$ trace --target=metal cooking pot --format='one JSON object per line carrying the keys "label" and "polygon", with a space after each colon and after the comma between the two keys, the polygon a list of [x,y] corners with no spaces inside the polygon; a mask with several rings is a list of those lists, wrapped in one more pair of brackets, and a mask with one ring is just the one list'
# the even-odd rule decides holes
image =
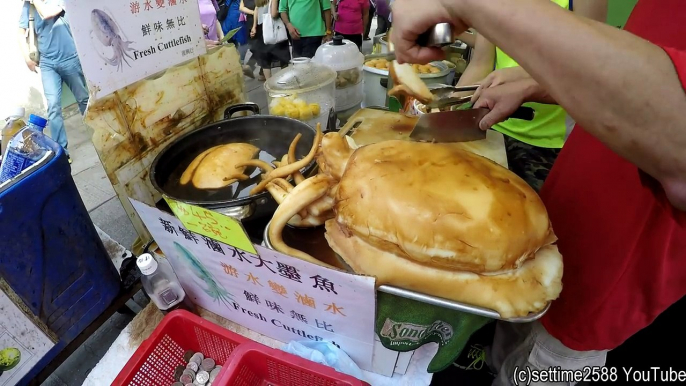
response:
{"label": "metal cooking pot", "polygon": [[[177,201],[211,209],[240,220],[260,218],[272,215],[277,205],[269,193],[265,191],[249,196],[249,192],[260,180],[259,170],[252,168],[246,169],[246,174],[250,173],[251,177],[248,181],[240,181],[224,188],[213,190],[202,190],[194,188],[192,184],[180,185],[179,178],[197,155],[214,146],[235,143],[250,143],[260,149],[259,158],[269,163],[275,159],[280,160],[283,155],[287,154],[290,144],[299,132],[302,136],[296,148],[296,159],[304,158],[310,150],[316,133],[314,129],[305,123],[290,118],[260,115],[260,108],[254,102],[227,107],[224,116],[225,120],[197,129],[178,138],[161,151],[152,163],[150,175],[152,185],[164,195]],[[250,110],[254,115],[232,118],[235,113]],[[315,165],[314,161],[300,172],[308,174]]]}

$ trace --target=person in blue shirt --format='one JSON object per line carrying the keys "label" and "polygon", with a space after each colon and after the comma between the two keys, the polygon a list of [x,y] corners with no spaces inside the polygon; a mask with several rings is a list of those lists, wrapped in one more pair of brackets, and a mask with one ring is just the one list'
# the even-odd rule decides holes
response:
{"label": "person in blue shirt", "polygon": [[222,28],[225,35],[229,33],[230,31],[240,27],[240,30],[228,41],[235,44],[239,52],[241,62],[244,61],[248,48],[248,29],[251,27],[246,27],[245,22],[240,20],[241,13],[240,8],[240,0],[221,0],[225,2],[228,8],[228,13],[226,17],[222,22]]}
{"label": "person in blue shirt", "polygon": [[29,56],[29,48],[26,41],[29,25],[29,15],[33,12],[34,27],[39,55],[40,69],[44,91],[48,105],[48,116],[50,128],[50,136],[67,151],[68,144],[67,135],[62,115],[61,94],[63,82],[69,87],[75,97],[82,115],[87,107],[89,96],[75,44],[65,12],[64,0],[31,0],[34,6],[32,12],[31,1],[26,0],[23,6],[19,24],[20,44],[24,59],[30,71],[37,72],[38,64],[31,60]]}

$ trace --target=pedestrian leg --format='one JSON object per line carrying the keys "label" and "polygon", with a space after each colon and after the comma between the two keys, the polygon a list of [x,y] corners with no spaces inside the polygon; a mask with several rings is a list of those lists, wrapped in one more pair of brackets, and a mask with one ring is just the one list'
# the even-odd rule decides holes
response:
{"label": "pedestrian leg", "polygon": [[61,101],[62,81],[61,77],[55,69],[49,65],[42,64],[41,71],[41,75],[44,92],[48,106],[48,117],[50,128],[50,137],[59,144],[67,151],[68,143],[66,130],[64,126]]}
{"label": "pedestrian leg", "polygon": [[61,77],[70,89],[75,97],[82,115],[84,114],[89,100],[89,96],[81,65],[77,57],[72,60],[59,64],[59,72]]}

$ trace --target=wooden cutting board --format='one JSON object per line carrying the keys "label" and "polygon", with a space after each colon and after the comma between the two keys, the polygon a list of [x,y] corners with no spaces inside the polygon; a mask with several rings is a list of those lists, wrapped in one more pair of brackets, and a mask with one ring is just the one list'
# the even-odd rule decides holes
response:
{"label": "wooden cutting board", "polygon": [[[409,136],[414,128],[418,118],[384,110],[364,108],[353,114],[339,132],[343,135],[350,135],[357,145],[366,145],[387,140],[411,140]],[[454,146],[486,157],[507,168],[508,166],[503,134],[490,129],[485,140],[467,142],[444,144],[450,146]]]}

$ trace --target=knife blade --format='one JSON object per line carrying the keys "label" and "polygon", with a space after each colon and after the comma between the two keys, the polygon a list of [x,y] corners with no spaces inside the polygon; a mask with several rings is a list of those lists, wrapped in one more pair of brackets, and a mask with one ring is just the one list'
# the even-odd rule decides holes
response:
{"label": "knife blade", "polygon": [[435,109],[442,109],[453,106],[465,104],[471,101],[472,97],[470,94],[470,96],[458,97],[449,97],[437,99],[425,105],[428,111]]}
{"label": "knife blade", "polygon": [[[491,111],[484,108],[462,110],[446,111],[434,113],[424,114],[420,116],[410,136],[414,141],[443,143],[458,142],[467,142],[471,141],[482,140],[486,138],[486,131],[479,129],[479,122]],[[535,114],[534,109],[527,107],[519,107],[509,118],[528,120],[532,120]]]}

